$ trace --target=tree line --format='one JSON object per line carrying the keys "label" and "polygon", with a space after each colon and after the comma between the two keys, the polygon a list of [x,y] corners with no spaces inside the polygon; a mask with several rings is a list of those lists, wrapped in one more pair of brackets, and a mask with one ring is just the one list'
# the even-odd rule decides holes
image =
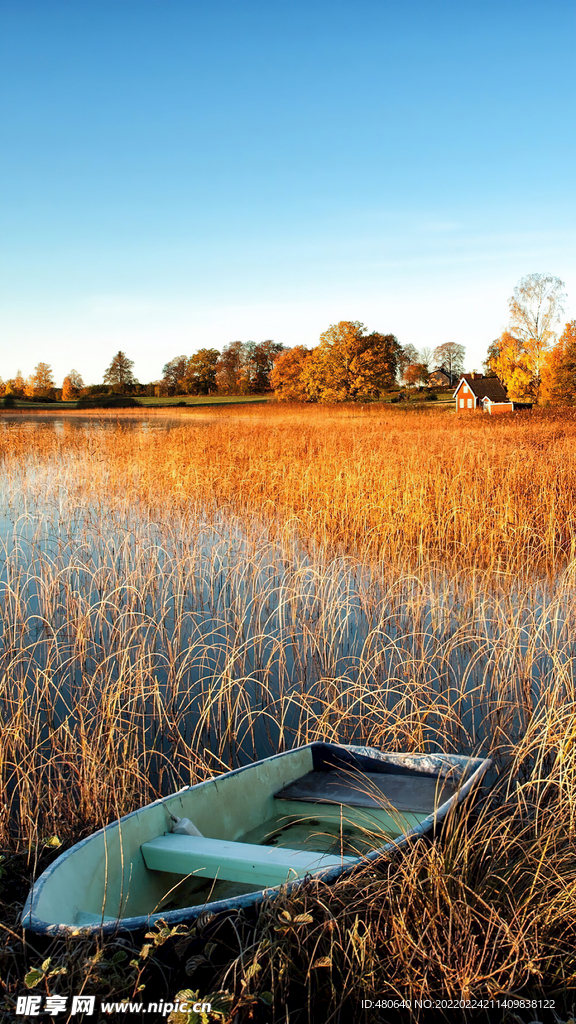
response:
{"label": "tree line", "polygon": [[[122,351],[116,353],[104,375],[102,384],[85,386],[80,374],[74,368],[65,378],[61,389],[56,387],[50,365],[40,361],[26,380],[19,370],[15,377],[5,382],[0,378],[0,395],[48,401],[70,401],[105,393],[151,396],[251,395],[274,392],[277,400],[327,403],[376,399],[401,384],[410,389],[441,383],[454,385],[464,370],[465,346],[449,341],[434,348],[417,349],[411,344],[402,346],[394,334],[370,331],[359,321],[340,321],[321,334],[318,346],[309,349],[301,345],[288,348],[269,339],[261,342],[232,341],[220,352],[214,348],[202,348],[191,356],[177,355],[164,365],[161,379],[143,385],[134,376],[134,362]],[[576,404],[576,320],[569,321],[559,339],[555,330],[563,311],[564,283],[550,274],[530,274],[520,280],[509,301],[509,326],[490,344],[484,366],[486,374],[499,377],[514,401],[546,401]]]}
{"label": "tree line", "polygon": [[276,358],[285,346],[270,340],[266,340],[260,343],[235,341],[226,345],[221,353],[216,349],[201,349],[191,357],[177,356],[164,365],[162,378],[158,386],[159,394],[173,395],[178,394],[203,395],[217,394],[230,395],[243,395],[264,393],[271,390],[270,376]]}
{"label": "tree line", "polygon": [[401,382],[408,387],[424,387],[431,379],[434,368],[443,370],[448,383],[452,383],[463,369],[464,347],[456,343],[445,343],[434,349],[424,348],[419,351],[412,345],[401,346],[395,335],[370,332],[359,322],[342,321],[324,332],[317,347],[309,349],[303,346],[288,348],[269,339],[259,343],[234,341],[225,346],[221,352],[213,348],[202,348],[191,356],[177,355],[164,365],[161,379],[143,385],[134,376],[134,362],[122,351],[116,353],[104,375],[102,384],[86,386],[79,372],[73,368],[65,377],[61,388],[56,387],[49,363],[39,362],[30,376],[24,379],[20,371],[5,383],[0,377],[0,395],[43,401],[72,401],[101,394],[156,396],[248,395],[275,392],[277,399],[313,402],[334,402],[375,399]]}
{"label": "tree line", "polygon": [[401,346],[395,335],[368,331],[362,323],[355,321],[342,321],[322,333],[318,346],[310,350],[302,345],[283,351],[276,360],[270,376],[271,385],[278,400],[328,403],[377,399],[401,383],[411,386],[422,387],[429,383],[432,373],[432,363],[436,362],[436,369],[444,372],[447,381],[450,385],[459,371],[463,371],[464,347],[456,343],[444,343],[434,350],[424,349],[419,353],[413,345]]}

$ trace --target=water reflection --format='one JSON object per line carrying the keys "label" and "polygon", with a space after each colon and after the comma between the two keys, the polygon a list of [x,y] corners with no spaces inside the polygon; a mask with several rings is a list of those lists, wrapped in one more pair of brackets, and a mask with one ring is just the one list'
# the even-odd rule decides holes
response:
{"label": "water reflection", "polygon": [[[156,413],[152,418],[141,414],[121,415],[112,411],[103,410],[97,414],[85,415],[75,412],[64,415],[56,413],[25,413],[5,411],[0,412],[0,431],[8,432],[18,427],[22,428],[31,435],[41,432],[50,433],[61,436],[72,435],[76,432],[97,433],[103,430],[116,430],[120,424],[123,429],[139,433],[148,433],[156,430],[161,431],[182,426],[182,418],[167,412],[163,414]],[[205,423],[209,418],[206,413],[185,419],[187,425]]]}

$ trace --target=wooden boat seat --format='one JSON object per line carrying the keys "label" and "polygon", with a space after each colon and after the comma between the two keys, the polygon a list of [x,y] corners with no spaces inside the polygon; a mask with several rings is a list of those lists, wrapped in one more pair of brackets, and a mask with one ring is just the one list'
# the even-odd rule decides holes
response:
{"label": "wooden boat seat", "polygon": [[454,786],[436,778],[413,777],[388,773],[355,773],[338,769],[325,771],[311,771],[275,794],[276,799],[329,804],[338,804],[354,807],[403,811],[430,814],[457,791]]}
{"label": "wooden boat seat", "polygon": [[152,870],[253,884],[263,887],[274,886],[319,870],[355,863],[359,858],[334,856],[320,853],[256,845],[246,843],[170,833],[154,839],[142,845],[141,850],[147,868]]}

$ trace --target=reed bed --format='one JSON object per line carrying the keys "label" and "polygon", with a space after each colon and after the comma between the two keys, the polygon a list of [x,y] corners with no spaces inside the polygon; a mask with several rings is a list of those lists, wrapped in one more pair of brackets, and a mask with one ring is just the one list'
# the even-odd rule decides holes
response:
{"label": "reed bed", "polygon": [[[80,431],[67,419],[57,431],[46,427],[29,452],[30,426],[13,420],[0,436],[0,458],[19,466],[23,454],[68,468],[67,488],[73,488],[73,473],[88,458],[92,467],[88,481],[76,474],[76,493],[79,500],[94,501],[105,493],[138,503],[140,510],[154,514],[167,508],[209,517],[219,510],[230,511],[252,529],[256,520],[277,536],[287,529],[297,531],[299,542],[328,554],[345,553],[367,563],[387,561],[405,568],[434,562],[453,573],[472,566],[506,572],[553,573],[576,556],[576,514],[573,500],[576,484],[576,413],[572,410],[550,412],[539,410],[514,417],[454,416],[444,412],[399,413],[378,405],[322,410],[274,407],[182,414],[181,420],[148,416],[145,430],[137,429],[138,416],[81,417],[87,422],[117,424],[113,429]],[[164,419],[169,429],[157,429]]]}
{"label": "reed bed", "polygon": [[[325,891],[313,890],[265,909],[254,926],[238,920],[233,936],[212,935],[212,953],[191,966],[216,989],[230,991],[228,1019],[312,1020],[363,1019],[359,998],[492,998],[494,994],[553,993],[566,1015],[576,984],[575,734],[576,416],[570,411],[495,418],[365,408],[255,408],[163,415],[124,413],[5,419],[0,425],[2,477],[0,606],[2,619],[0,662],[0,846],[27,880],[56,850],[157,796],[258,756],[320,738],[404,750],[482,753],[495,759],[494,787],[481,805],[451,821],[441,842],[415,845],[399,859]],[[90,959],[67,950],[64,974],[44,983],[53,993]],[[5,949],[6,1007],[23,985]],[[94,985],[123,987],[118,976],[91,966]],[[198,938],[191,932],[177,938],[181,949]],[[133,967],[125,972],[124,985],[136,984]]]}

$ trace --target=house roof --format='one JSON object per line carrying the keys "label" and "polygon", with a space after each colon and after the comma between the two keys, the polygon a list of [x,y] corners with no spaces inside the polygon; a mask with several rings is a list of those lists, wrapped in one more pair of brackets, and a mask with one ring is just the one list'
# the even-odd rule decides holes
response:
{"label": "house roof", "polygon": [[474,377],[470,374],[464,374],[461,379],[455,392],[457,393],[463,381],[465,381],[473,394],[479,399],[487,398],[493,402],[504,402],[508,400],[506,389],[497,377],[493,376],[489,377]]}

